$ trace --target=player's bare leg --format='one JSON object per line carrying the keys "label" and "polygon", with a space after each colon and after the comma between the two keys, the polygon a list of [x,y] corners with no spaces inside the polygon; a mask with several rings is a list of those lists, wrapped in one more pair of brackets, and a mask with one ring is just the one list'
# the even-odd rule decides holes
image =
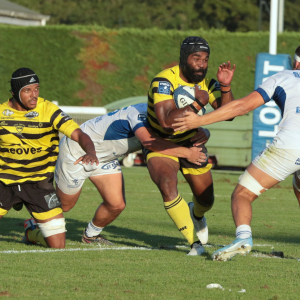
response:
{"label": "player's bare leg", "polygon": [[151,157],[147,163],[150,175],[152,179],[159,189],[163,198],[165,208],[168,214],[173,221],[177,228],[183,235],[191,246],[191,250],[187,255],[201,255],[205,250],[199,243],[195,230],[193,222],[191,218],[189,208],[186,202],[179,194],[177,188],[177,174],[179,170],[179,163],[170,158],[164,157]]}
{"label": "player's bare leg", "polygon": [[78,200],[81,193],[81,188],[77,193],[70,195],[71,194],[66,194],[60,190],[60,189],[56,183],[56,193],[58,196],[61,202],[62,208],[64,212],[67,212],[75,206]]}
{"label": "player's bare leg", "polygon": [[259,195],[279,182],[275,179],[255,166],[251,163],[245,172],[241,177],[239,182],[232,195],[231,205],[233,217],[236,227],[236,239],[229,245],[215,251],[211,257],[215,260],[226,260],[230,259],[237,254],[245,255],[251,251],[253,245],[252,238],[252,232],[250,227],[252,216],[252,203]]}
{"label": "player's bare leg", "polygon": [[126,204],[124,186],[124,181],[122,173],[116,173],[118,174],[113,174],[96,176],[90,177],[91,182],[95,185],[102,197],[103,202],[98,208],[93,219],[94,224],[99,227],[104,227],[106,226],[116,219],[125,208]]}
{"label": "player's bare leg", "polygon": [[86,243],[99,243],[103,244],[112,245],[112,243],[106,240],[101,234],[103,228],[115,220],[125,208],[126,204],[125,197],[124,185],[124,181],[122,173],[116,173],[114,174],[110,174],[90,177],[91,182],[95,185],[99,192],[102,197],[103,201],[98,208],[95,213],[94,218],[90,222],[85,230],[84,235],[83,233],[82,241]]}

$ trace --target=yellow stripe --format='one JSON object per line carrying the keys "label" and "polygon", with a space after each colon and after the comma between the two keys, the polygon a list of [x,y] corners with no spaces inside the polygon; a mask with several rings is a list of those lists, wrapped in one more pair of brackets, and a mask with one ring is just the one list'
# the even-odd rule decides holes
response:
{"label": "yellow stripe", "polygon": [[47,212],[42,213],[38,213],[34,212],[32,214],[35,219],[40,220],[46,220],[54,217],[62,213],[64,211],[60,208],[57,208],[53,209]]}
{"label": "yellow stripe", "polygon": [[7,210],[0,208],[0,216],[3,216],[7,214],[9,212]]}
{"label": "yellow stripe", "polygon": [[179,162],[179,159],[176,157],[163,154],[154,152],[152,152],[148,154],[146,160],[147,161],[152,157],[164,157],[172,159],[176,161],[177,162]]}
{"label": "yellow stripe", "polygon": [[194,169],[196,168],[182,168],[183,175],[184,174],[199,175],[207,173],[212,167],[212,164],[207,164],[207,166],[202,168]]}

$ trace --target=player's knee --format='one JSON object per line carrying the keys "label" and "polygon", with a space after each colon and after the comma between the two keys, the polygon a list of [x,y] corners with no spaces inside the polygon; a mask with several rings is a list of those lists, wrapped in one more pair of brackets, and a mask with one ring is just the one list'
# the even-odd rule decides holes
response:
{"label": "player's knee", "polygon": [[120,201],[116,203],[108,205],[108,208],[111,213],[115,214],[119,214],[125,209],[126,205],[125,201],[123,200],[121,201]]}
{"label": "player's knee", "polygon": [[202,206],[205,207],[209,207],[213,206],[214,202],[214,194],[212,193],[207,193],[203,196],[204,195],[201,195],[197,197],[195,197],[196,201]]}
{"label": "player's knee", "polygon": [[162,194],[163,195],[168,196],[173,193],[175,192],[177,195],[177,176],[176,178],[166,177],[161,177],[157,184],[158,187]]}
{"label": "player's knee", "polygon": [[53,219],[47,222],[43,223],[37,223],[39,228],[41,231],[44,238],[48,238],[48,237],[66,232],[65,219],[66,218],[59,218],[57,219]]}
{"label": "player's knee", "polygon": [[[239,184],[257,196],[258,196],[267,189],[262,186],[255,178],[251,176],[247,170],[245,170],[245,172],[240,176],[239,180]],[[235,189],[232,196],[236,196],[244,192],[244,193],[246,192],[242,189],[238,188],[240,189]]]}

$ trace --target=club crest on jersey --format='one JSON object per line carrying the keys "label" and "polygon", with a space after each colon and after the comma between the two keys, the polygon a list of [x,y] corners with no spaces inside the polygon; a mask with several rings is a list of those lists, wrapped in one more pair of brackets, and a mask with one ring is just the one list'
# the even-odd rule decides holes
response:
{"label": "club crest on jersey", "polygon": [[144,114],[139,114],[138,116],[138,120],[142,121],[143,122],[147,121],[147,116]]}
{"label": "club crest on jersey", "polygon": [[32,119],[40,115],[38,114],[40,113],[33,111],[31,112],[30,112],[24,115],[27,119]]}
{"label": "club crest on jersey", "polygon": [[48,195],[44,196],[45,200],[48,205],[48,206],[50,209],[60,206],[61,203],[58,198],[56,194],[55,193],[51,193]]}
{"label": "club crest on jersey", "polygon": [[15,112],[10,111],[12,110],[7,109],[5,110],[1,113],[5,116],[9,117]]}
{"label": "club crest on jersey", "polygon": [[25,126],[24,124],[18,124],[14,125],[18,133],[21,134]]}
{"label": "club crest on jersey", "polygon": [[300,107],[296,107],[296,113],[300,113]]}
{"label": "club crest on jersey", "polygon": [[165,94],[170,95],[171,84],[168,82],[159,82],[158,91],[159,94]]}

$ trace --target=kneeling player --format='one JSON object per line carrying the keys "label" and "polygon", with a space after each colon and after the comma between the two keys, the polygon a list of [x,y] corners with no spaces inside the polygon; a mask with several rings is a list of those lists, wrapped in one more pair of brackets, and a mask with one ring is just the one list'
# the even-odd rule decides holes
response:
{"label": "kneeling player", "polygon": [[[45,246],[56,248],[65,248],[65,221],[60,201],[55,192],[53,184],[53,175],[58,153],[58,131],[63,133],[81,146],[86,151],[80,159],[84,163],[98,163],[94,146],[90,138],[82,132],[77,124],[54,104],[44,99],[39,97],[39,79],[32,69],[20,68],[12,74],[11,82],[12,98],[0,105],[0,110],[2,122],[0,128],[1,135],[0,144],[1,152],[0,171],[0,192],[1,196],[0,207],[0,220],[13,207],[19,206],[19,209],[24,204],[34,219],[25,221],[26,234],[23,242],[39,242]],[[37,228],[36,221],[39,227]]]}
{"label": "kneeling player", "polygon": [[[86,243],[94,242],[98,243],[111,244],[100,234],[104,227],[112,222],[124,210],[125,206],[124,183],[121,168],[118,161],[118,157],[141,149],[141,143],[145,148],[168,155],[185,158],[191,162],[198,165],[206,160],[206,155],[198,148],[194,147],[188,148],[179,146],[154,135],[150,129],[147,119],[147,104],[137,104],[95,118],[84,123],[81,128],[85,133],[89,135],[95,144],[96,154],[100,162],[98,166],[94,166],[81,164],[76,164],[76,158],[84,154],[81,148],[69,138],[65,137],[60,141],[60,151],[56,168],[55,177],[57,189],[57,193],[61,199],[63,210],[68,211],[75,205],[80,195],[84,181],[89,178],[96,187],[103,198],[103,202],[98,208],[92,220],[88,225],[82,236],[82,241]],[[199,142],[207,140],[207,136],[203,131],[199,131]]]}

